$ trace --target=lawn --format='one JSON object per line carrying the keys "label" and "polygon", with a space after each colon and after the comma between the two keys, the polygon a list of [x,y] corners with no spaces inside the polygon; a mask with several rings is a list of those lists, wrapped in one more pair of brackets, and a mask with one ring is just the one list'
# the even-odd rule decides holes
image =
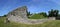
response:
{"label": "lawn", "polygon": [[42,24],[25,24],[12,22],[8,23],[4,23],[5,17],[1,18],[0,19],[0,27],[60,27],[60,20],[49,21]]}

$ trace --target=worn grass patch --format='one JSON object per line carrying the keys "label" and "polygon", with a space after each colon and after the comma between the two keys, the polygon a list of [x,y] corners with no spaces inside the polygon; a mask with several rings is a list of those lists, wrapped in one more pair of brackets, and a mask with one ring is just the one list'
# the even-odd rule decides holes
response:
{"label": "worn grass patch", "polygon": [[60,27],[60,20],[49,21],[42,24],[25,24],[12,22],[8,23],[4,23],[5,17],[1,18],[0,19],[0,27]]}

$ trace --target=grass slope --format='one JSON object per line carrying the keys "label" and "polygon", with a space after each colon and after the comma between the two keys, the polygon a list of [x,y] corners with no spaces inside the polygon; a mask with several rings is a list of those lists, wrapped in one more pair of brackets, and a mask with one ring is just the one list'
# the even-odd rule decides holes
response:
{"label": "grass slope", "polygon": [[29,19],[39,19],[48,18],[43,16],[44,15],[37,14],[32,15]]}
{"label": "grass slope", "polygon": [[5,17],[4,18],[0,18],[0,27],[60,27],[60,20],[50,21],[46,22],[42,24],[24,24],[12,22],[8,23],[4,23]]}

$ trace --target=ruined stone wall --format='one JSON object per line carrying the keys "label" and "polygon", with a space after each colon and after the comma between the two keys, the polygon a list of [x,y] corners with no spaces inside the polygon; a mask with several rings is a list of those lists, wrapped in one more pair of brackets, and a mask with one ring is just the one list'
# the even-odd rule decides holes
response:
{"label": "ruined stone wall", "polygon": [[7,17],[9,21],[10,20],[13,19],[14,21],[14,17],[16,19],[20,18],[27,19],[27,15],[26,10],[27,12],[27,7],[25,6],[21,7],[20,7],[8,13]]}

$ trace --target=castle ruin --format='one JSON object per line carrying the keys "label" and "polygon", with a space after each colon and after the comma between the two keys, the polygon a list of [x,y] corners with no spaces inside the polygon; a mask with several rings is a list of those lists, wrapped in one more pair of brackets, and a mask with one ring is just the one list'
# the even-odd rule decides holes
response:
{"label": "castle ruin", "polygon": [[7,14],[7,20],[10,21],[18,22],[22,23],[26,23],[30,24],[34,23],[34,24],[38,23],[42,23],[48,21],[48,19],[43,19],[33,20],[29,20],[27,17],[27,7],[25,6],[21,7],[20,7],[12,11]]}

